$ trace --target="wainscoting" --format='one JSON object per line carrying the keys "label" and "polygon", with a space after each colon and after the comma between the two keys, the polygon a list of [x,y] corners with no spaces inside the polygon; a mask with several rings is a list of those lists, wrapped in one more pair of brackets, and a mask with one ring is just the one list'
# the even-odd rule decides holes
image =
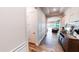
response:
{"label": "wainscoting", "polygon": [[16,47],[12,50],[9,52],[26,52],[27,51],[27,47],[26,42],[21,43],[20,45]]}

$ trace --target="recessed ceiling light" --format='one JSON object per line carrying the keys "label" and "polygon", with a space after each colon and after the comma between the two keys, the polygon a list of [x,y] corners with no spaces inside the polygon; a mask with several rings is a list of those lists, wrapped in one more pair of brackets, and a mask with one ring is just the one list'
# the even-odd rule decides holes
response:
{"label": "recessed ceiling light", "polygon": [[53,8],[53,11],[57,11],[57,9],[55,8]]}

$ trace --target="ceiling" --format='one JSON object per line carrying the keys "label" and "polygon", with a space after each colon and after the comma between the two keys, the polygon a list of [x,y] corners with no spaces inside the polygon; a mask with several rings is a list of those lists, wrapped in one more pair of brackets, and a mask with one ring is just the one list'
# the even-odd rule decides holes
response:
{"label": "ceiling", "polygon": [[64,16],[64,12],[69,8],[67,7],[40,7],[41,9],[47,17],[51,17],[58,16],[62,16],[63,17]]}

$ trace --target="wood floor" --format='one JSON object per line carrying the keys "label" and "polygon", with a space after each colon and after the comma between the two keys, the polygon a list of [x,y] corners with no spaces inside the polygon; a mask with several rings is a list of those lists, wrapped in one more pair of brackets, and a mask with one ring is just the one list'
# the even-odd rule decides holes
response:
{"label": "wood floor", "polygon": [[56,33],[52,33],[51,29],[48,29],[47,35],[46,35],[45,39],[41,42],[40,46],[43,50],[41,51],[52,52],[64,52],[61,46],[58,41],[57,34]]}
{"label": "wood floor", "polygon": [[[32,44],[34,47],[33,49],[35,49],[37,53],[38,52],[64,52],[61,46],[58,41],[57,34],[56,33],[52,33],[51,29],[48,29],[48,31],[46,37],[43,39],[38,47]],[[29,47],[30,47],[30,46],[29,45]],[[36,50],[36,49],[37,49],[38,50]],[[31,52],[32,52],[32,51],[31,50]]]}

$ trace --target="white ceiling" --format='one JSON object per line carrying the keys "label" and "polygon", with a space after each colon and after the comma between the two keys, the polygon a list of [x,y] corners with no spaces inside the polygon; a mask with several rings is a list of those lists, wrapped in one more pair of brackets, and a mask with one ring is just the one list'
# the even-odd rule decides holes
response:
{"label": "white ceiling", "polygon": [[68,7],[40,7],[43,12],[44,12],[47,17],[60,16],[64,16],[64,13],[67,8]]}

